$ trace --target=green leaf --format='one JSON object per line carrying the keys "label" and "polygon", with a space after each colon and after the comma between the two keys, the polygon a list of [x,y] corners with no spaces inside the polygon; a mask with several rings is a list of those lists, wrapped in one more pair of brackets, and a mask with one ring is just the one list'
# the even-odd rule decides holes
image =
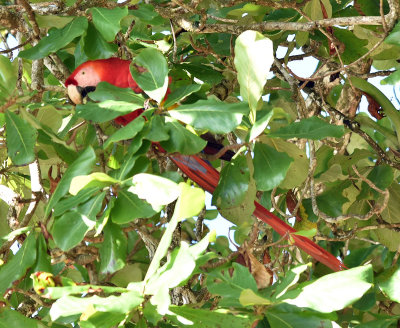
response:
{"label": "green leaf", "polygon": [[211,67],[201,63],[189,64],[183,63],[178,65],[178,67],[190,73],[190,75],[206,83],[212,84],[212,85],[220,83],[223,78],[222,74]]}
{"label": "green leaf", "polygon": [[56,188],[46,207],[44,216],[47,217],[51,210],[66,193],[68,192],[72,179],[76,176],[89,173],[95,163],[96,157],[93,148],[89,147],[82,152],[79,156],[68,168],[63,175],[61,179],[58,183]]}
{"label": "green leaf", "polygon": [[388,296],[390,300],[399,303],[400,301],[400,268],[398,267],[397,267],[393,274],[387,279],[379,282],[379,287],[382,291],[384,294]]}
{"label": "green leaf", "polygon": [[[221,269],[214,270],[208,273],[206,283],[208,289],[210,293],[221,296],[220,305],[223,307],[240,307],[244,305],[240,301],[241,294],[249,290],[257,294],[257,285],[254,278],[246,267],[237,263],[232,263],[233,269],[232,275],[228,270],[219,270]],[[268,300],[264,300],[266,305]]]}
{"label": "green leaf", "polygon": [[86,104],[81,104],[76,106],[76,115],[90,121],[101,123],[109,121],[119,116],[124,115],[130,113],[135,110],[143,107],[143,103],[131,103],[123,101],[107,100],[100,103],[96,103],[90,102]]}
{"label": "green leaf", "polygon": [[176,121],[167,122],[165,126],[168,130],[170,138],[168,140],[160,142],[161,146],[169,153],[179,152],[179,153],[188,155],[195,154],[199,152],[206,146],[207,142],[191,132]]}
{"label": "green leaf", "polygon": [[[184,219],[197,215],[204,207],[205,195],[204,191],[199,188],[193,188],[185,183],[179,183],[180,195],[174,209],[174,213],[167,227],[154,255],[153,259],[149,267],[144,280],[146,283],[156,272],[160,266],[160,262],[166,254],[169,246],[172,240],[172,235],[179,222]],[[163,289],[168,292],[167,288]]]}
{"label": "green leaf", "polygon": [[102,8],[96,8],[98,7],[89,9],[92,16],[93,22],[96,28],[107,42],[110,42],[114,40],[116,35],[121,29],[120,25],[121,19],[128,15],[128,7],[108,9]]}
{"label": "green leaf", "polygon": [[329,274],[302,288],[301,292],[293,299],[286,299],[284,302],[301,307],[306,307],[320,312],[327,313],[340,310],[350,305],[360,298],[370,289],[372,285],[373,272],[371,264],[366,266],[359,267],[335,273]]}
{"label": "green leaf", "polygon": [[[227,310],[222,309],[214,311],[210,311],[209,309],[201,309],[195,308],[188,306],[170,306],[170,311],[181,317],[180,321],[186,319],[184,323],[193,327],[200,328],[228,327],[233,328],[245,328],[252,327],[252,323],[258,318],[250,314],[241,314],[237,313],[234,315]],[[181,325],[183,324],[177,321],[176,323]],[[171,317],[168,314],[167,317]]]}
{"label": "green leaf", "polygon": [[400,71],[398,70],[396,70],[387,77],[379,82],[383,85],[388,85],[386,84],[393,85],[397,85],[399,83],[400,79]]}
{"label": "green leaf", "polygon": [[23,243],[21,247],[15,255],[7,262],[0,267],[0,294],[3,295],[6,290],[11,287],[12,283],[16,281],[25,275],[28,269],[34,265],[36,260],[36,241],[34,233],[31,232]]}
{"label": "green leaf", "polygon": [[285,139],[298,138],[304,138],[308,139],[317,140],[323,139],[329,137],[341,138],[344,133],[344,127],[330,124],[319,118],[315,116],[309,118],[303,119],[299,122],[295,122],[281,128],[276,131],[269,134],[268,136],[274,138],[281,138]]}
{"label": "green leaf", "polygon": [[366,47],[368,43],[368,40],[361,39],[355,36],[353,32],[346,29],[337,28],[333,27],[334,31],[334,36],[340,40],[345,45],[343,54],[342,52],[341,55],[344,64],[348,64],[356,60],[368,52],[368,50]]}
{"label": "green leaf", "polygon": [[88,27],[88,21],[86,17],[81,16],[76,18],[61,29],[50,30],[49,35],[43,38],[33,47],[29,49],[19,52],[18,56],[22,58],[34,60],[46,57],[51,53],[55,52],[67,45],[77,37],[82,35]]}
{"label": "green leaf", "polygon": [[83,48],[84,52],[89,59],[95,59],[108,58],[112,56],[118,49],[117,45],[113,44],[107,43],[99,32],[92,23],[89,23],[86,34],[82,40],[83,44]]}
{"label": "green leaf", "polygon": [[151,48],[146,48],[140,52],[140,54],[134,58],[131,64],[130,69],[133,78],[142,90],[151,98],[155,100],[160,104],[163,99],[168,87],[168,66],[165,58],[158,50]]}
{"label": "green leaf", "polygon": [[130,222],[138,218],[148,218],[152,216],[157,213],[152,207],[152,206],[145,201],[141,200],[138,196],[130,192],[125,189],[118,190],[118,196],[114,206],[111,212],[111,217],[113,222],[118,224],[122,224]]}
{"label": "green leaf", "polygon": [[138,18],[142,21],[153,25],[158,25],[162,24],[165,20],[166,19],[162,18],[151,4],[147,4],[141,3],[138,9],[131,11],[131,14]]}
{"label": "green leaf", "polygon": [[355,249],[352,250],[348,256],[347,254],[344,259],[344,263],[347,267],[351,268],[359,266],[370,256],[377,247],[380,247],[377,245],[371,245],[370,247]]}
{"label": "green leaf", "polygon": [[59,216],[66,212],[68,210],[70,210],[89,199],[98,189],[99,188],[96,187],[92,188],[82,189],[77,195],[70,197],[64,199],[58,202],[55,206],[53,215],[55,216]]}
{"label": "green leaf", "polygon": [[110,145],[119,141],[124,140],[132,139],[143,129],[145,122],[144,118],[142,117],[138,117],[125,126],[119,129],[109,137],[106,141],[103,146],[104,149],[107,149],[109,145]]}
{"label": "green leaf", "polygon": [[272,118],[274,114],[274,111],[272,110],[270,111],[255,122],[251,128],[249,134],[249,141],[251,141],[260,135],[266,128]]}
{"label": "green leaf", "polygon": [[89,175],[82,175],[74,177],[71,182],[69,190],[70,194],[76,195],[83,189],[91,189],[95,187],[99,189],[106,187],[118,182],[118,181],[114,179],[106,174],[101,172],[96,172]]}
{"label": "green leaf", "polygon": [[81,242],[87,232],[95,227],[96,221],[96,215],[100,212],[105,194],[104,192],[92,198],[88,201],[77,207],[75,210],[64,213],[60,218],[56,218],[52,228],[52,235],[57,246],[66,251],[72,248]]}
{"label": "green leaf", "polygon": [[316,312],[308,309],[300,308],[287,304],[283,303],[269,308],[266,312],[266,316],[269,324],[271,328],[292,327],[305,327],[310,328],[333,327],[340,327],[334,321],[338,317],[334,314],[325,314]]}
{"label": "green leaf", "polygon": [[304,264],[303,264],[290,269],[290,271],[283,277],[282,281],[278,282],[274,285],[275,287],[274,295],[273,296],[276,301],[280,298],[284,298],[286,293],[289,288],[295,285],[298,281],[300,277],[301,273],[303,273],[308,267],[308,265]]}
{"label": "green leaf", "polygon": [[97,286],[88,284],[86,285],[77,285],[69,285],[61,287],[47,287],[45,291],[45,296],[52,299],[56,299],[73,294],[85,294],[89,293],[91,289],[95,289],[101,288],[102,292],[106,294],[115,293],[122,293],[127,292],[127,289],[125,288],[109,286]]}
{"label": "green leaf", "polygon": [[130,88],[120,88],[106,82],[100,82],[96,87],[95,91],[90,93],[90,99],[97,102],[101,102],[109,100],[121,101],[138,105],[143,108],[145,99],[142,94],[137,94]]}
{"label": "green leaf", "polygon": [[275,149],[265,144],[260,143],[256,143],[254,149],[254,178],[256,182],[258,190],[266,191],[271,190],[279,185],[285,178],[287,172],[290,166],[293,161],[294,160],[285,153],[276,151]]}
{"label": "green leaf", "polygon": [[197,188],[193,188],[185,183],[179,183],[179,187],[181,188],[181,192],[175,207],[173,217],[180,221],[184,219],[192,217],[198,214],[203,209],[205,200],[205,194],[203,189]]}
{"label": "green leaf", "polygon": [[249,30],[239,35],[235,44],[235,56],[234,63],[238,73],[237,77],[240,85],[240,94],[244,100],[248,102],[250,106],[252,117],[251,121],[255,122],[255,115],[258,103],[263,93],[264,86],[267,80],[267,76],[269,72],[274,59],[273,50],[273,45],[272,41],[258,32]]}
{"label": "green leaf", "polygon": [[168,95],[167,99],[164,104],[164,108],[168,108],[173,105],[179,101],[180,101],[191,94],[200,90],[201,89],[201,85],[197,84],[191,84],[189,85],[185,85],[175,90],[170,94]]}
{"label": "green leaf", "polygon": [[390,44],[400,46],[400,22],[398,22],[387,37],[384,42],[388,44]]}
{"label": "green leaf", "polygon": [[33,161],[35,157],[34,149],[37,137],[37,133],[36,129],[20,117],[10,111],[6,111],[5,116],[6,121],[7,143],[8,155],[11,159],[15,165],[22,165],[27,164]]}
{"label": "green leaf", "polygon": [[112,296],[104,297],[94,296],[85,298],[69,296],[65,296],[57,300],[51,307],[50,312],[51,319],[54,321],[60,318],[66,318],[74,315],[78,315],[82,313],[84,318],[99,312],[105,312],[121,314],[127,314],[138,306],[144,301],[142,297],[137,291],[130,291],[121,294],[120,296]]}
{"label": "green leaf", "polygon": [[227,208],[241,204],[245,198],[248,191],[250,180],[250,171],[247,165],[246,157],[240,156],[226,164],[222,169],[219,183],[213,194],[212,204],[220,208]]}
{"label": "green leaf", "polygon": [[13,90],[9,87],[11,86],[15,86],[15,85],[17,78],[17,70],[16,61],[11,62],[9,58],[5,56],[0,56],[0,86],[3,87],[2,90],[4,94],[0,96],[0,99],[2,99],[1,97],[9,95]]}
{"label": "green leaf", "polygon": [[148,203],[152,205],[153,209],[157,211],[161,210],[162,206],[171,203],[177,199],[181,191],[179,185],[169,179],[154,175],[145,173],[137,174],[132,178],[133,186],[128,189],[128,191],[137,195],[141,199],[145,199]]}
{"label": "green leaf", "polygon": [[0,328],[18,327],[31,328],[43,328],[46,326],[39,321],[35,319],[31,319],[26,317],[22,314],[16,310],[8,309],[10,308],[4,308],[0,313]]}
{"label": "green leaf", "polygon": [[168,133],[169,131],[162,116],[156,115],[151,118],[149,130],[148,128],[146,135],[146,139],[147,139],[154,142],[158,142],[168,140],[170,136]]}
{"label": "green leaf", "polygon": [[122,230],[121,227],[111,222],[108,222],[104,229],[104,240],[99,249],[101,261],[100,262],[100,273],[105,274],[111,274],[121,269],[125,266],[126,262],[127,250],[127,239]]}
{"label": "green leaf", "polygon": [[215,233],[209,234],[198,243],[190,248],[186,242],[182,242],[179,248],[175,249],[168,258],[167,262],[152,276],[146,284],[145,294],[155,295],[151,299],[151,303],[157,306],[158,310],[158,313],[163,314],[167,313],[169,306],[171,302],[169,297],[168,290],[179,285],[188,279],[192,274],[196,266],[196,261],[206,249],[211,238],[215,238]]}
{"label": "green leaf", "polygon": [[179,106],[177,109],[169,111],[170,115],[174,118],[183,122],[191,125],[198,129],[205,129],[215,133],[227,133],[231,131],[241,123],[242,117],[248,113],[248,104],[243,102],[235,103],[228,103],[216,101],[211,99],[209,100],[200,100],[195,103],[186,105]]}

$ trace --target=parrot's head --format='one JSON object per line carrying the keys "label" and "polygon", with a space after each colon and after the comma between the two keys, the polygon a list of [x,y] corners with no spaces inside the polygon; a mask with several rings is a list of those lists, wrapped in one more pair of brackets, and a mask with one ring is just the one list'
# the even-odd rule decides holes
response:
{"label": "parrot's head", "polygon": [[76,68],[72,74],[68,77],[65,83],[67,90],[68,95],[72,102],[76,104],[81,104],[88,93],[94,91],[98,83],[99,83],[103,80],[101,77],[102,68],[97,61],[87,61]]}

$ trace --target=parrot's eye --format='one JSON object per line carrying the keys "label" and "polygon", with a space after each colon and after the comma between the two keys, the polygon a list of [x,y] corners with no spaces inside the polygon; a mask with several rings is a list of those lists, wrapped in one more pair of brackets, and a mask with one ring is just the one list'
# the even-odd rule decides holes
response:
{"label": "parrot's eye", "polygon": [[85,71],[82,71],[82,75],[86,74],[85,73]]}

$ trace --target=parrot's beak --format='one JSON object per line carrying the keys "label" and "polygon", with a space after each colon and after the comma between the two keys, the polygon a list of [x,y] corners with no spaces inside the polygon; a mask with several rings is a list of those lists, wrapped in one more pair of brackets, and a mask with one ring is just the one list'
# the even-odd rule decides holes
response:
{"label": "parrot's beak", "polygon": [[71,84],[67,86],[67,92],[69,97],[74,104],[81,104],[83,103],[85,98],[89,92],[95,91],[96,87],[92,86],[82,87]]}

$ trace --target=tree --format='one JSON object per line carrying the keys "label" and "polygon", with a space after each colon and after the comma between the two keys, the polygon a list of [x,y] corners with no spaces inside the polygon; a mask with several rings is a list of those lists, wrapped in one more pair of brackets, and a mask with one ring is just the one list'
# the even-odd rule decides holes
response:
{"label": "tree", "polygon": [[[2,128],[0,204],[0,326],[35,327],[299,327],[397,327],[400,316],[399,223],[400,200],[399,173],[400,114],[393,103],[372,82],[377,77],[384,77],[380,84],[395,85],[398,81],[400,3],[396,0],[269,0],[249,2],[235,1],[80,1],[53,2],[0,0],[0,25],[3,49],[0,58],[0,119]],[[86,61],[114,57],[132,60],[131,71],[144,94],[102,83],[90,94],[87,103],[76,106],[67,99],[63,82],[78,65]],[[204,190],[176,167],[168,154],[200,155],[221,173],[212,201],[218,211],[205,206]],[[347,270],[333,272],[297,247],[296,235],[310,238],[343,262]],[[255,200],[298,230],[279,236],[272,228],[252,217]],[[208,231],[205,219],[215,219],[218,213],[233,223],[235,251],[230,250],[228,238]],[[299,76],[290,68],[292,62],[311,58],[317,63],[312,76]],[[143,117],[121,128],[112,119],[140,107],[146,108]],[[206,143],[203,138],[223,144],[223,149],[213,156],[200,154]],[[237,153],[229,163],[219,158],[230,150]],[[367,100],[368,111],[359,111],[362,96]],[[276,51],[286,53],[280,59]]]}

